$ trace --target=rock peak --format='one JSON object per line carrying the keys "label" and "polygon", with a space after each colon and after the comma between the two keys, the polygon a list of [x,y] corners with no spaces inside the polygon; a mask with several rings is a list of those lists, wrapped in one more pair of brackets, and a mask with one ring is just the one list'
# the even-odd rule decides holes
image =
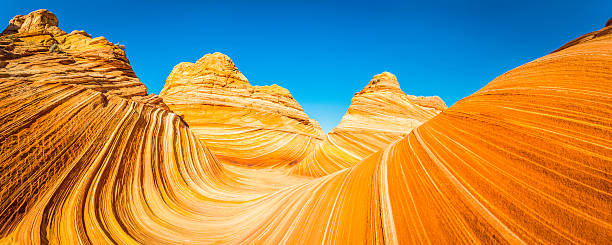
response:
{"label": "rock peak", "polygon": [[222,71],[235,72],[239,72],[231,58],[224,54],[219,52],[216,52],[212,54],[206,54],[196,62],[196,66],[200,67],[211,68]]}
{"label": "rock peak", "polygon": [[366,96],[370,96],[374,93],[383,92],[391,92],[396,94],[391,98],[396,96],[405,97],[413,103],[419,106],[424,107],[434,108],[437,110],[442,111],[448,109],[445,103],[439,96],[423,96],[407,95],[401,90],[400,85],[395,75],[389,72],[385,71],[385,72],[375,75],[368,84],[360,92],[356,93],[354,99],[360,97]]}
{"label": "rock peak", "polygon": [[[184,80],[183,78],[189,77],[193,78],[200,77],[204,80],[217,81],[224,81],[225,85],[244,87],[249,87],[250,85],[247,79],[238,69],[230,58],[226,55],[219,52],[205,55],[194,63],[187,62],[183,62],[175,66],[166,82],[166,86],[171,85],[173,81],[180,80]],[[198,82],[197,80],[191,82]]]}
{"label": "rock peak", "polygon": [[[167,79],[164,88],[161,93],[162,96],[168,97],[172,91],[176,90],[180,87],[207,87],[219,89],[217,92],[227,89],[249,90],[249,94],[258,93],[262,93],[275,96],[281,96],[286,97],[291,100],[294,100],[290,92],[286,89],[276,84],[261,86],[252,86],[247,79],[238,69],[233,62],[230,57],[220,52],[216,52],[211,54],[206,54],[194,63],[187,62],[183,62],[176,65]],[[293,107],[301,109],[297,103]]]}
{"label": "rock peak", "polygon": [[[177,65],[168,77],[160,96],[172,111],[180,115],[200,139],[207,145],[212,146],[211,150],[219,160],[226,163],[239,165],[268,167],[273,166],[288,166],[304,158],[308,149],[312,149],[326,137],[318,123],[307,115],[288,90],[276,84],[264,86],[254,86],[249,83],[246,77],[241,74],[228,56],[218,53],[207,54],[194,63],[184,62]],[[251,141],[256,137],[267,138],[262,141]]]}
{"label": "rock peak", "polygon": [[370,81],[367,86],[362,89],[360,93],[372,92],[376,91],[387,90],[397,91],[401,91],[401,89],[396,77],[396,76],[389,72],[385,71],[385,72],[375,75]]}
{"label": "rock peak", "polygon": [[10,21],[8,27],[1,33],[3,34],[26,33],[30,32],[43,31],[48,31],[54,33],[62,33],[58,26],[59,22],[55,14],[45,9],[40,9],[30,13],[27,15],[17,15]]}

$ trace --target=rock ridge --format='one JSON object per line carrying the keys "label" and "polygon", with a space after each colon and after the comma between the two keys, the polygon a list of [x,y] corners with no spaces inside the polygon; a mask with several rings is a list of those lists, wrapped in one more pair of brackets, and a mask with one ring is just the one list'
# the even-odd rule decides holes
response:
{"label": "rock ridge", "polygon": [[0,78],[22,80],[28,82],[74,84],[108,94],[130,99],[168,109],[161,99],[156,95],[147,93],[147,88],[137,77],[131,67],[130,63],[121,47],[110,42],[103,37],[92,38],[84,31],[63,32],[58,26],[59,22],[56,16],[48,10],[41,9],[32,12],[27,15],[17,15],[10,21],[8,26],[0,36]]}

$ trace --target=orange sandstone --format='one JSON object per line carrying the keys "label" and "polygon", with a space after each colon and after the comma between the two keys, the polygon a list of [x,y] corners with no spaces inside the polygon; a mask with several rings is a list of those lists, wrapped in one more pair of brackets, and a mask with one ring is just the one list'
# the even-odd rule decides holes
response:
{"label": "orange sandstone", "polygon": [[410,131],[447,108],[444,102],[437,96],[427,97],[407,95],[402,91],[396,77],[387,71],[374,76],[368,84],[360,92],[356,93],[348,110],[337,127],[328,133],[326,140],[315,148],[310,154],[290,171],[295,174],[314,176],[322,176],[354,165],[368,156],[382,149],[392,142],[398,140],[407,135]]}
{"label": "orange sandstone", "polygon": [[[24,67],[60,66],[55,62],[40,62],[51,55],[35,49],[48,48],[47,44],[33,44],[25,40],[48,40],[43,36],[22,36],[18,32],[28,18],[18,17],[2,37],[1,61],[11,63],[1,71],[0,89],[0,244],[201,244],[220,243],[243,244],[302,244],[307,243],[382,244],[435,243],[533,244],[604,243],[612,240],[612,195],[611,191],[612,141],[612,26],[586,35],[557,51],[505,73],[480,90],[411,130],[392,120],[384,124],[406,135],[350,166],[320,177],[300,177],[270,168],[256,168],[223,163],[200,140],[200,135],[174,113],[142,99],[137,86],[114,86],[127,80],[109,80],[102,84],[87,84],[85,64],[92,64],[99,73],[111,77],[124,77],[111,68],[126,63],[98,57],[79,61],[82,67],[56,74],[49,70],[26,71]],[[243,140],[257,147],[263,142],[276,142],[302,129],[317,132],[316,125],[302,115],[283,89],[268,86],[259,96],[239,73],[224,65],[225,73],[215,72],[205,75],[175,82],[188,84],[205,80],[201,93],[236,111],[250,99],[263,111],[277,107],[283,133],[274,134],[267,129]],[[377,115],[367,113],[367,101],[384,104],[384,96],[368,96],[382,91],[399,92],[390,74],[382,74],[379,85],[371,84],[353,99],[353,104],[337,130],[373,133],[384,130],[373,118],[385,120],[390,108]],[[406,97],[408,105],[443,110],[441,100]],[[53,26],[54,21],[44,21],[39,24],[27,24],[25,29]],[[224,81],[228,83],[219,96],[210,87]],[[220,117],[221,130],[237,117]],[[260,118],[244,113],[250,126]],[[304,150],[305,141],[286,144],[296,144],[295,149]],[[67,55],[78,58],[78,51],[66,50]],[[177,95],[191,91],[175,86]],[[15,38],[8,47],[5,34]],[[291,120],[299,121],[304,128],[295,127]],[[244,159],[244,153],[238,152],[238,159]]]}

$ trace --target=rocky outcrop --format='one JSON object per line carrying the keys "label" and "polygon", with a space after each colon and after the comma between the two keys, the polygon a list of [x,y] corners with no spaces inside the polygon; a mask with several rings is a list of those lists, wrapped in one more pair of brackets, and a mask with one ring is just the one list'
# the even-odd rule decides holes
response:
{"label": "rocky outcrop", "polygon": [[199,138],[205,142],[220,160],[242,165],[275,166],[287,166],[302,159],[314,146],[324,138],[322,130],[317,122],[309,118],[288,90],[277,85],[265,86],[252,86],[245,77],[235,66],[230,58],[220,53],[206,54],[195,63],[181,63],[176,66],[168,77],[164,88],[160,94],[166,104],[186,121]]}
{"label": "rocky outcrop", "polygon": [[438,96],[427,97],[407,95],[402,91],[396,77],[392,74],[388,72],[384,72],[373,77],[367,86],[355,95],[348,110],[337,127],[330,132],[349,131],[381,131],[407,133],[425,121],[431,118],[447,108],[446,104]]}
{"label": "rocky outcrop", "polygon": [[59,22],[56,16],[47,10],[42,9],[34,11],[27,15],[17,15],[9,22],[9,26],[0,34],[4,35],[9,34],[23,33],[48,32],[60,35],[65,34],[58,26]]}
{"label": "rocky outcrop", "polygon": [[444,102],[438,96],[428,97],[406,95],[401,89],[396,77],[387,71],[374,76],[368,84],[359,92],[355,94],[348,110],[337,127],[328,133],[326,140],[315,148],[307,157],[290,171],[295,174],[314,176],[323,176],[345,168],[353,166],[370,155],[382,149],[389,144],[407,135],[410,131],[447,108]]}
{"label": "rocky outcrop", "polygon": [[63,32],[58,26],[58,20],[55,15],[47,10],[37,10],[25,16],[21,15],[15,16],[11,21],[0,37],[0,78],[9,79],[17,79],[24,82],[74,84],[108,94],[141,101],[167,109],[160,98],[152,94],[147,94],[147,87],[139,81],[132,69],[124,51],[117,45],[111,43],[103,37],[92,38],[84,31]]}

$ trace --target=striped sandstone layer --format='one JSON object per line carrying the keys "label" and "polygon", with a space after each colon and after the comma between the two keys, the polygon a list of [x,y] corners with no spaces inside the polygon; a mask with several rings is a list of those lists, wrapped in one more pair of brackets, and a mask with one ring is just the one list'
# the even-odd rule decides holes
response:
{"label": "striped sandstone layer", "polygon": [[31,83],[51,83],[74,84],[102,92],[109,95],[114,95],[137,100],[167,109],[160,98],[156,95],[147,93],[147,88],[136,76],[123,50],[117,45],[111,43],[103,37],[92,38],[84,31],[63,32],[58,26],[59,22],[56,16],[47,10],[38,10],[25,15],[17,15],[10,21],[9,25],[0,36],[0,78],[20,80]]}
{"label": "striped sandstone layer", "polygon": [[[74,84],[23,81],[15,78],[0,79],[0,187],[0,244],[137,244],[216,243],[269,244],[338,243],[343,244],[472,243],[605,243],[612,240],[612,146],[612,34],[602,34],[553,53],[505,73],[480,90],[414,129],[406,136],[350,167],[317,178],[286,175],[279,171],[224,164],[218,160],[186,123],[173,113],[116,91],[104,92]],[[608,26],[597,33],[610,33]]]}
{"label": "striped sandstone layer", "polygon": [[359,92],[355,94],[349,107],[338,126],[328,133],[326,140],[321,144],[317,145],[313,151],[303,160],[290,171],[295,174],[314,176],[323,176],[354,165],[368,156],[382,149],[391,143],[404,137],[412,130],[447,108],[444,102],[437,96],[427,97],[408,95],[402,91],[396,77],[387,71],[374,76],[368,84]]}
{"label": "striped sandstone layer", "polygon": [[472,95],[458,102],[442,113],[414,130],[406,137],[366,160],[359,165],[376,164],[387,181],[379,185],[389,194],[381,199],[392,212],[392,228],[388,238],[401,243],[536,243],[556,244],[571,243],[605,243],[612,240],[612,86],[612,35],[609,26],[597,32],[595,36],[516,68],[500,76]]}

